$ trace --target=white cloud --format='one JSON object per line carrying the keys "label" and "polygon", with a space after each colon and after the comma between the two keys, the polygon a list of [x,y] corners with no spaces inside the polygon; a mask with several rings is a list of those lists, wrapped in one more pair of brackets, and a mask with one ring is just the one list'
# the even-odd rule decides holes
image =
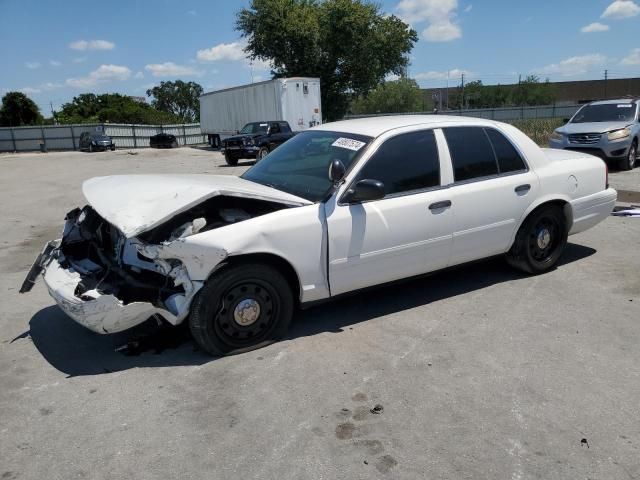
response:
{"label": "white cloud", "polygon": [[133,77],[135,79],[143,79],[144,77],[144,73],[142,71],[138,71]]}
{"label": "white cloud", "polygon": [[422,32],[423,37],[428,41],[435,42],[445,42],[454,40],[462,37],[462,31],[460,27],[456,22],[458,4],[458,0],[401,0],[396,9],[400,17],[404,20],[413,25],[428,22],[427,26]]}
{"label": "white cloud", "polygon": [[558,63],[548,65],[536,71],[536,73],[554,75],[568,76],[584,74],[596,67],[603,65],[606,61],[607,57],[601,54],[587,54],[589,55],[576,56],[565,59]]}
{"label": "white cloud", "polygon": [[75,57],[77,58],[73,58],[72,61],[74,63],[82,63],[86,61],[87,59],[87,57]]}
{"label": "white cloud", "polygon": [[248,66],[251,67],[256,70],[271,70],[272,66],[270,62],[259,59],[252,60],[248,59],[247,58]]}
{"label": "white cloud", "polygon": [[35,69],[40,68],[41,64],[42,63],[36,62],[25,62],[25,66],[30,69]]}
{"label": "white cloud", "polygon": [[608,31],[611,29],[608,25],[597,22],[595,22],[581,28],[581,32],[584,33],[588,33],[603,32]]}
{"label": "white cloud", "polygon": [[640,7],[634,1],[630,0],[616,0],[608,6],[601,16],[603,18],[622,19],[637,16],[640,12]]}
{"label": "white cloud", "polygon": [[56,60],[51,60],[50,59],[49,64],[54,67],[58,67],[62,65],[62,63]]}
{"label": "white cloud", "polygon": [[472,4],[469,4],[464,10],[465,13],[469,13],[472,10],[473,6]]}
{"label": "white cloud", "polygon": [[636,48],[631,51],[629,55],[622,59],[621,64],[621,65],[630,66],[635,66],[640,65],[640,48]]}
{"label": "white cloud", "polygon": [[82,51],[87,50],[111,50],[115,48],[115,43],[104,40],[79,40],[69,44],[69,48]]}
{"label": "white cloud", "polygon": [[222,43],[207,49],[198,50],[196,57],[200,62],[213,62],[225,60],[234,61],[242,60],[246,58],[246,54],[243,50],[246,44],[243,42],[233,42],[231,43]]}
{"label": "white cloud", "polygon": [[19,91],[27,95],[36,94],[41,93],[41,90],[36,88],[30,87],[24,87],[19,90]]}
{"label": "white cloud", "polygon": [[202,73],[191,67],[178,65],[172,62],[166,62],[161,64],[149,64],[145,66],[145,70],[149,71],[153,76],[158,77],[190,76],[195,75],[199,75]]}
{"label": "white cloud", "polygon": [[19,91],[26,94],[38,94],[44,91],[50,91],[64,86],[62,84],[50,82],[46,82],[36,87],[29,87],[29,86],[21,88]]}
{"label": "white cloud", "polygon": [[131,74],[131,70],[125,66],[111,65],[101,65],[99,68],[89,73],[89,75],[85,77],[75,78],[70,78],[65,81],[67,86],[78,88],[86,88],[93,87],[99,84],[116,81],[124,81],[130,78]]}
{"label": "white cloud", "polygon": [[456,68],[449,71],[430,71],[419,73],[412,76],[416,80],[445,80],[448,78],[452,80],[460,79],[463,74],[468,76],[472,75],[472,72]]}

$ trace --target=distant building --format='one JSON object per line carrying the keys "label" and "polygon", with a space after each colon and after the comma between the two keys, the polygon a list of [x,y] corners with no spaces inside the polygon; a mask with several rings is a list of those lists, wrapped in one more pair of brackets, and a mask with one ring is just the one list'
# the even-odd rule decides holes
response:
{"label": "distant building", "polygon": [[[596,100],[618,98],[629,96],[640,97],[640,77],[633,78],[602,80],[571,81],[563,82],[551,82],[555,96],[555,104],[559,106],[587,103]],[[424,101],[424,111],[429,111],[436,107],[440,108],[440,97],[442,97],[442,109],[446,108],[447,102],[447,94],[451,95],[459,90],[458,86],[448,88],[436,88],[422,89]],[[507,90],[516,89],[518,84],[500,85]]]}
{"label": "distant building", "polygon": [[146,97],[142,96],[129,96],[131,99],[140,103],[146,103]]}

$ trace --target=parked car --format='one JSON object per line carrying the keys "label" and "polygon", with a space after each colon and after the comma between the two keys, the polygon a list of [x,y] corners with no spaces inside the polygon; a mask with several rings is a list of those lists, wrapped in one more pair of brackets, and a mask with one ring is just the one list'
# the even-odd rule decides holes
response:
{"label": "parked car", "polygon": [[111,137],[100,133],[83,132],[80,136],[79,141],[79,149],[91,152],[96,151],[104,151],[109,150],[114,151],[116,147]]}
{"label": "parked car", "polygon": [[624,170],[631,170],[636,166],[638,158],[638,147],[640,140],[640,101],[632,99],[610,100],[593,102],[584,106],[562,127],[555,130],[550,139],[550,147],[578,151],[598,156],[607,161],[616,162],[619,167]]}
{"label": "parked car", "polygon": [[270,152],[295,135],[286,121],[269,121],[267,122],[254,122],[246,124],[238,133],[238,135],[230,137],[222,141],[222,148],[221,150],[224,154],[227,165],[236,165],[239,159],[248,158],[256,158],[256,161],[260,161]]}
{"label": "parked car", "polygon": [[155,148],[177,148],[179,145],[176,136],[171,134],[164,133],[160,133],[150,137],[150,147]]}
{"label": "parked car", "polygon": [[68,212],[62,238],[48,243],[26,278],[20,292],[29,291],[41,270],[49,292],[63,311],[79,323],[98,333],[120,332],[156,316],[175,326],[188,320],[193,337],[204,350],[215,355],[235,353],[265,345],[285,335],[295,309],[361,289],[492,256],[504,254],[511,265],[532,275],[547,272],[557,264],[569,236],[592,227],[610,215],[616,200],[616,191],[608,187],[606,164],[598,158],[578,152],[542,149],[515,127],[490,120],[441,116],[396,116],[361,119],[326,124],[298,134],[239,177],[223,175],[125,175],[92,178],[82,186],[88,205]]}

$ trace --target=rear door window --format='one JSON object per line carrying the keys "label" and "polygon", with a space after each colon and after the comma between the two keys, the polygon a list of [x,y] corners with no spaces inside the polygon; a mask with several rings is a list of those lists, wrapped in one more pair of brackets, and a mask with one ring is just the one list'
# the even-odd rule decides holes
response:
{"label": "rear door window", "polygon": [[450,153],[454,172],[454,181],[458,182],[495,175],[498,175],[498,167],[492,146],[482,127],[449,127],[443,129]]}
{"label": "rear door window", "polygon": [[493,146],[498,163],[499,169],[499,173],[506,173],[526,170],[527,168],[521,156],[509,140],[501,133],[491,128],[486,128],[485,130]]}

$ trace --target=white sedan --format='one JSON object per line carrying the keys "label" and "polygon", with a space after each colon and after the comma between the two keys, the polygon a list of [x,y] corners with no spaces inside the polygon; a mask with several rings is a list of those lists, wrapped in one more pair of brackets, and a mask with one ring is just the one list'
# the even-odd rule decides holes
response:
{"label": "white sedan", "polygon": [[511,265],[535,275],[554,268],[570,235],[584,231],[608,217],[614,206],[617,192],[609,187],[604,161],[583,153],[541,149],[515,127],[487,120],[444,116],[390,116],[329,123],[306,131],[291,139],[239,177],[207,175],[136,175],[101,177],[87,180],[82,187],[89,205],[68,213],[62,238],[48,243],[25,280],[21,292],[30,290],[40,272],[52,297],[70,317],[99,334],[122,331],[154,317],[174,325],[188,320],[193,336],[203,349],[214,355],[237,353],[267,344],[285,335],[295,308],[369,287],[504,253]]}

